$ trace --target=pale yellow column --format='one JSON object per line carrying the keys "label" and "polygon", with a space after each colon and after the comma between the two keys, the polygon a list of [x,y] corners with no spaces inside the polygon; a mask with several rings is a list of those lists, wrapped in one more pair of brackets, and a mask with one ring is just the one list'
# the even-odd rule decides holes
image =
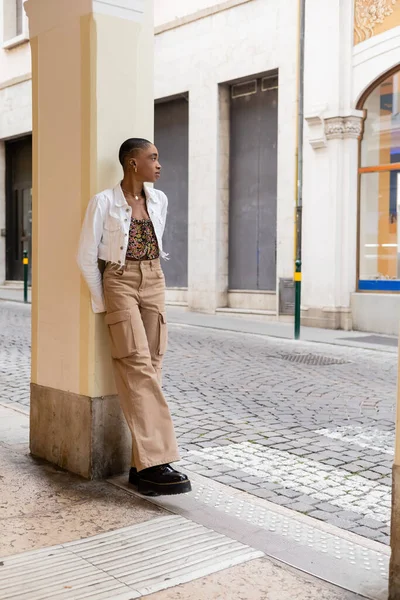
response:
{"label": "pale yellow column", "polygon": [[75,258],[82,220],[90,197],[105,188],[114,186],[121,177],[118,156],[119,145],[128,137],[153,137],[153,29],[152,0],[132,0],[126,3],[115,0],[29,0],[24,4],[29,18],[32,54],[33,116],[33,207],[31,453],[89,478],[106,476],[129,467],[130,438],[116,398],[103,315],[92,314],[88,290],[78,271]]}

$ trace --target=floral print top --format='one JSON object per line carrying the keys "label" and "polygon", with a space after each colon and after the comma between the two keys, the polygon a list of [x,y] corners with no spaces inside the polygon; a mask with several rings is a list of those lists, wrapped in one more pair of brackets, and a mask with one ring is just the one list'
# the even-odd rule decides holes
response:
{"label": "floral print top", "polygon": [[152,221],[148,219],[139,220],[132,217],[131,221],[126,258],[132,260],[153,260],[159,258],[159,248]]}

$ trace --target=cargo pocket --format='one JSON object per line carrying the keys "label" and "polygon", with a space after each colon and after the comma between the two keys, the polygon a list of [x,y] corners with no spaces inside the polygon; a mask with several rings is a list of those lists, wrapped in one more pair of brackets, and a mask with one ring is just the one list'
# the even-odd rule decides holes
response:
{"label": "cargo pocket", "polygon": [[136,349],[130,310],[123,310],[106,314],[105,321],[108,327],[111,345],[111,354],[114,359],[121,359],[127,357],[135,353]]}
{"label": "cargo pocket", "polygon": [[166,313],[164,312],[159,314],[159,340],[158,355],[164,355],[166,350],[168,338],[167,322],[166,317]]}

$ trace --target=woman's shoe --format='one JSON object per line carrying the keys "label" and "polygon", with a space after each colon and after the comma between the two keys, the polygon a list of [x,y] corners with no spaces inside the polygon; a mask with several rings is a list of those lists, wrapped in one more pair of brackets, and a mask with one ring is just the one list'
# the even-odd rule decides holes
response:
{"label": "woman's shoe", "polygon": [[131,467],[130,469],[129,476],[129,483],[133,485],[137,486],[139,482],[139,476],[136,468],[135,467]]}
{"label": "woman's shoe", "polygon": [[138,485],[138,492],[146,496],[173,495],[187,493],[191,491],[191,483],[186,475],[175,470],[168,464],[152,467],[142,470],[138,473],[135,468],[136,473],[131,470],[129,478],[130,483]]}

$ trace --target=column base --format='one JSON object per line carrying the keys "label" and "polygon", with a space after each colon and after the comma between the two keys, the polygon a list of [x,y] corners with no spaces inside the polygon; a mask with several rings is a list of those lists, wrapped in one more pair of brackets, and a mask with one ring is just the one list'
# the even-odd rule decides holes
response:
{"label": "column base", "polygon": [[352,318],[351,309],[339,307],[327,308],[320,308],[308,307],[301,309],[301,324],[304,326],[328,329],[339,330],[337,329],[348,331],[352,330]]}
{"label": "column base", "polygon": [[129,470],[131,458],[131,436],[120,407],[118,397],[112,396],[93,398],[43,386],[31,384],[30,437],[30,451],[33,456],[41,458],[88,479],[100,479]]}
{"label": "column base", "polygon": [[392,503],[391,526],[391,555],[389,573],[389,600],[400,600],[400,466],[394,465],[392,471]]}

